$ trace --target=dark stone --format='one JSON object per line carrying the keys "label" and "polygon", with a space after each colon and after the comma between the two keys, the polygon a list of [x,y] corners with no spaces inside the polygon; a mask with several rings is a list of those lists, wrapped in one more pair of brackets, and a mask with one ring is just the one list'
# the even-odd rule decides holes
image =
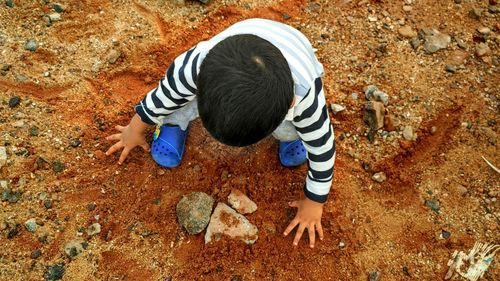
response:
{"label": "dark stone", "polygon": [[88,249],[89,244],[87,242],[83,242],[82,244],[81,242],[82,247],[84,250]]}
{"label": "dark stone", "polygon": [[14,6],[13,0],[5,0],[5,5],[10,8],[13,8]]}
{"label": "dark stone", "polygon": [[51,209],[53,204],[52,205],[52,200],[48,199],[47,199],[45,200],[44,201],[44,207],[47,209]]}
{"label": "dark stone", "polygon": [[10,239],[14,237],[19,233],[20,225],[16,223],[17,224],[11,225],[13,224],[7,224],[7,227],[5,231],[6,231],[6,235],[7,239]]}
{"label": "dark stone", "polygon": [[283,13],[282,16],[284,20],[287,20],[291,18],[291,16],[289,14],[285,13]]}
{"label": "dark stone", "polygon": [[58,3],[54,3],[53,6],[54,11],[58,13],[61,13],[65,11],[64,5],[63,7],[62,5]]}
{"label": "dark stone", "polygon": [[46,281],[53,281],[62,279],[65,271],[64,264],[56,264],[58,265],[48,266],[47,265],[46,270],[44,274],[44,277]]}
{"label": "dark stone", "polygon": [[419,38],[416,37],[410,40],[410,45],[411,45],[413,49],[417,49],[420,46],[421,42]]}
{"label": "dark stone", "polygon": [[161,199],[159,198],[155,198],[152,203],[155,205],[158,205],[156,206],[160,205],[161,201]]}
{"label": "dark stone", "polygon": [[16,107],[20,104],[21,100],[22,99],[18,96],[15,96],[11,98],[10,99],[8,103],[9,107],[12,108]]}
{"label": "dark stone", "polygon": [[86,207],[88,211],[91,211],[95,210],[96,206],[96,203],[95,202],[91,202],[89,203],[88,203]]}
{"label": "dark stone", "polygon": [[434,212],[439,214],[440,210],[440,206],[438,201],[436,199],[432,199],[430,200],[426,200],[425,202],[425,206],[429,207]]}
{"label": "dark stone", "polygon": [[376,131],[374,130],[369,130],[368,135],[367,133],[367,137],[370,143],[373,143],[375,139]]}
{"label": "dark stone", "polygon": [[35,249],[37,250],[32,251],[31,256],[32,259],[36,259],[42,255],[42,253],[40,249]]}
{"label": "dark stone", "polygon": [[47,235],[43,235],[38,237],[38,241],[41,243],[46,244],[48,240],[47,241],[48,237]]}
{"label": "dark stone", "polygon": [[453,65],[446,65],[445,70],[448,72],[452,73],[456,73],[457,69],[457,67]]}
{"label": "dark stone", "polygon": [[449,239],[451,235],[451,233],[445,230],[442,230],[442,237],[445,239]]}
{"label": "dark stone", "polygon": [[474,8],[469,11],[468,16],[476,20],[479,20],[481,16],[483,11],[481,10],[483,9],[478,8]]}
{"label": "dark stone", "polygon": [[406,276],[410,276],[409,270],[407,266],[403,266],[402,270],[403,272]]}
{"label": "dark stone", "polygon": [[172,276],[168,276],[164,278],[164,281],[172,281],[172,279],[173,281]]}
{"label": "dark stone", "polygon": [[72,139],[71,139],[69,143],[70,145],[71,146],[75,148],[81,145],[81,143],[80,139],[76,138]]}
{"label": "dark stone", "polygon": [[30,135],[33,136],[37,136],[39,135],[39,131],[38,127],[34,126],[30,128],[29,131]]}
{"label": "dark stone", "polygon": [[369,281],[374,281],[378,280],[379,274],[379,273],[375,271],[376,272],[370,272],[369,275]]}
{"label": "dark stone", "polygon": [[231,281],[242,281],[242,277],[238,275],[235,275],[231,277]]}
{"label": "dark stone", "polygon": [[11,69],[11,65],[9,64],[4,64],[1,69],[2,71],[6,72],[10,70]]}
{"label": "dark stone", "polygon": [[52,167],[54,172],[58,173],[63,171],[65,168],[65,167],[64,163],[61,162],[57,160],[55,162],[54,160]]}
{"label": "dark stone", "polygon": [[2,201],[7,201],[10,203],[14,203],[18,202],[21,196],[21,192],[19,191],[13,191],[9,188],[5,189],[4,189],[2,193]]}

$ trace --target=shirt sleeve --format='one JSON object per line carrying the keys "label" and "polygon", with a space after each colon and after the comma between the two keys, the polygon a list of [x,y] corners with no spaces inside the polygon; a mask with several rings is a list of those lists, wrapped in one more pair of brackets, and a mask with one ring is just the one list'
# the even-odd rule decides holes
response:
{"label": "shirt sleeve", "polygon": [[306,197],[314,201],[321,203],[326,202],[333,178],[334,163],[336,152],[333,129],[328,114],[321,78],[317,78],[307,93],[295,108],[293,123],[299,136],[303,142],[307,153],[308,172],[304,189]]}
{"label": "shirt sleeve", "polygon": [[180,55],[175,59],[169,67],[165,75],[160,81],[158,87],[150,91],[135,107],[136,112],[140,117],[143,122],[153,125],[162,123],[162,119],[172,113],[186,105],[190,101],[194,99],[196,94],[196,81],[198,73],[198,60],[200,55],[196,50],[196,46]]}

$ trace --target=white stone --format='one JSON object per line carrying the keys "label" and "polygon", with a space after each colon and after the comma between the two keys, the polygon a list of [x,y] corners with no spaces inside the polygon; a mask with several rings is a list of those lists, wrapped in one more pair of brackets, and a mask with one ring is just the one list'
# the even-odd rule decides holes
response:
{"label": "white stone", "polygon": [[6,148],[2,146],[0,148],[0,168],[4,166],[5,164],[6,166],[7,160],[7,155]]}
{"label": "white stone", "polygon": [[48,15],[49,18],[51,22],[55,22],[61,20],[61,15],[58,13],[52,13]]}
{"label": "white stone", "polygon": [[228,197],[228,201],[229,205],[241,214],[247,214],[255,212],[257,210],[257,206],[255,203],[239,190],[235,189],[232,189],[232,190]]}
{"label": "white stone", "polygon": [[216,207],[211,217],[210,222],[207,228],[205,236],[205,243],[210,243],[213,239],[218,240],[224,235],[233,238],[241,239],[243,241],[247,244],[253,244],[258,239],[256,226],[251,223],[242,215],[238,213],[227,205],[219,202]]}
{"label": "white stone", "polygon": [[331,104],[331,108],[334,114],[336,114],[345,110],[346,108],[343,106],[339,104]]}
{"label": "white stone", "polygon": [[384,172],[377,172],[379,173],[375,173],[372,177],[373,180],[380,183],[384,182],[386,180],[386,176]]}

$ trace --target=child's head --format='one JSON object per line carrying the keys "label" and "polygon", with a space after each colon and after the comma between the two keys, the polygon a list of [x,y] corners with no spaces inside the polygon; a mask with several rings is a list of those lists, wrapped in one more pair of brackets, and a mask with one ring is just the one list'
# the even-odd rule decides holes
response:
{"label": "child's head", "polygon": [[272,133],[284,119],[292,103],[293,97],[293,79],[287,61],[278,49],[267,41],[257,36],[244,34],[228,37],[217,44],[209,51],[201,65],[197,81],[198,92],[197,96],[199,114],[205,127],[213,137],[225,144],[235,146],[246,146],[257,142]]}

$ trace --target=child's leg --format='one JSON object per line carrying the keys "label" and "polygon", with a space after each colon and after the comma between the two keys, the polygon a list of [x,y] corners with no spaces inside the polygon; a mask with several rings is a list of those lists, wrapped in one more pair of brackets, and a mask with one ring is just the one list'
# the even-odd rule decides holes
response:
{"label": "child's leg", "polygon": [[183,107],[179,109],[173,113],[165,117],[162,121],[163,124],[174,125],[179,126],[182,130],[186,130],[190,122],[198,117],[199,117],[197,103],[196,98],[189,102]]}
{"label": "child's leg", "polygon": [[296,130],[291,121],[284,120],[276,130],[272,133],[273,137],[280,141],[293,141],[299,139],[299,137]]}

